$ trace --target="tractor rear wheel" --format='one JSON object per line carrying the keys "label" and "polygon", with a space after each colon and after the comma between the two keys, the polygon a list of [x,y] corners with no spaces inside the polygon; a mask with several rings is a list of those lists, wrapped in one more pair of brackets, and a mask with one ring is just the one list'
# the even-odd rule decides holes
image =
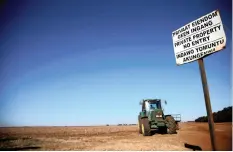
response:
{"label": "tractor rear wheel", "polygon": [[171,116],[168,116],[165,118],[168,124],[167,131],[168,134],[175,134],[176,132],[177,127],[175,119]]}
{"label": "tractor rear wheel", "polygon": [[142,134],[141,121],[141,119],[139,115],[138,118],[138,129],[140,134]]}
{"label": "tractor rear wheel", "polygon": [[149,122],[148,118],[144,118],[142,119],[141,120],[141,124],[142,132],[143,136],[150,136],[151,134]]}

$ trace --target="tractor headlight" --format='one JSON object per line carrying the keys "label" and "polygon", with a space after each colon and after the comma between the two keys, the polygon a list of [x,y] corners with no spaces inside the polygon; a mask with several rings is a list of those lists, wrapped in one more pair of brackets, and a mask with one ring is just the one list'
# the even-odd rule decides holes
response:
{"label": "tractor headlight", "polygon": [[162,115],[156,115],[156,117],[162,117]]}

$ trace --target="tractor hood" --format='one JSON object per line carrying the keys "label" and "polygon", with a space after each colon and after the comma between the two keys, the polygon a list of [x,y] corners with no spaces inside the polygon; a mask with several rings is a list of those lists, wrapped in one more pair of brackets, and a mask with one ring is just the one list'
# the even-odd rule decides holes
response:
{"label": "tractor hood", "polygon": [[150,120],[154,120],[163,119],[163,113],[162,109],[152,109],[149,111],[149,115],[148,115]]}
{"label": "tractor hood", "polygon": [[153,111],[156,115],[163,115],[163,113],[162,109],[153,109],[149,111]]}

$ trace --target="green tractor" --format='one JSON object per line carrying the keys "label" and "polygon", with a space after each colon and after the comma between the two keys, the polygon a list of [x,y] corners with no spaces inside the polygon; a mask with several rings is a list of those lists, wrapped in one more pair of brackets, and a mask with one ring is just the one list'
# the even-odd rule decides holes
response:
{"label": "green tractor", "polygon": [[[143,134],[143,136],[150,136],[153,130],[154,131],[158,131],[159,133],[166,134],[174,134],[178,132],[175,132],[179,129],[178,122],[182,121],[181,120],[181,118],[180,114],[176,114],[176,116],[168,115],[164,115],[163,108],[162,110],[161,100],[159,99],[145,99],[140,103],[142,106],[142,112],[141,110],[138,116],[138,129],[140,134]],[[166,100],[165,103],[166,105]]]}

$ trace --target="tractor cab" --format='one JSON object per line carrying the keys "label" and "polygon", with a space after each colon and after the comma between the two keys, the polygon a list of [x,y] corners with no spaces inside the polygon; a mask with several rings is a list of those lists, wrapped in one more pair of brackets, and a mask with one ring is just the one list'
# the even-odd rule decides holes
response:
{"label": "tractor cab", "polygon": [[143,105],[145,105],[141,107],[144,108],[142,110],[150,111],[151,110],[162,109],[161,105],[161,101],[157,99],[156,100],[152,100],[148,99],[147,100],[143,100]]}
{"label": "tractor cab", "polygon": [[148,118],[151,120],[156,120],[154,119],[163,117],[163,112],[161,104],[161,100],[159,99],[147,99],[145,100],[144,100],[141,102],[142,106],[142,111],[140,111],[146,115],[144,116],[149,116]]}

